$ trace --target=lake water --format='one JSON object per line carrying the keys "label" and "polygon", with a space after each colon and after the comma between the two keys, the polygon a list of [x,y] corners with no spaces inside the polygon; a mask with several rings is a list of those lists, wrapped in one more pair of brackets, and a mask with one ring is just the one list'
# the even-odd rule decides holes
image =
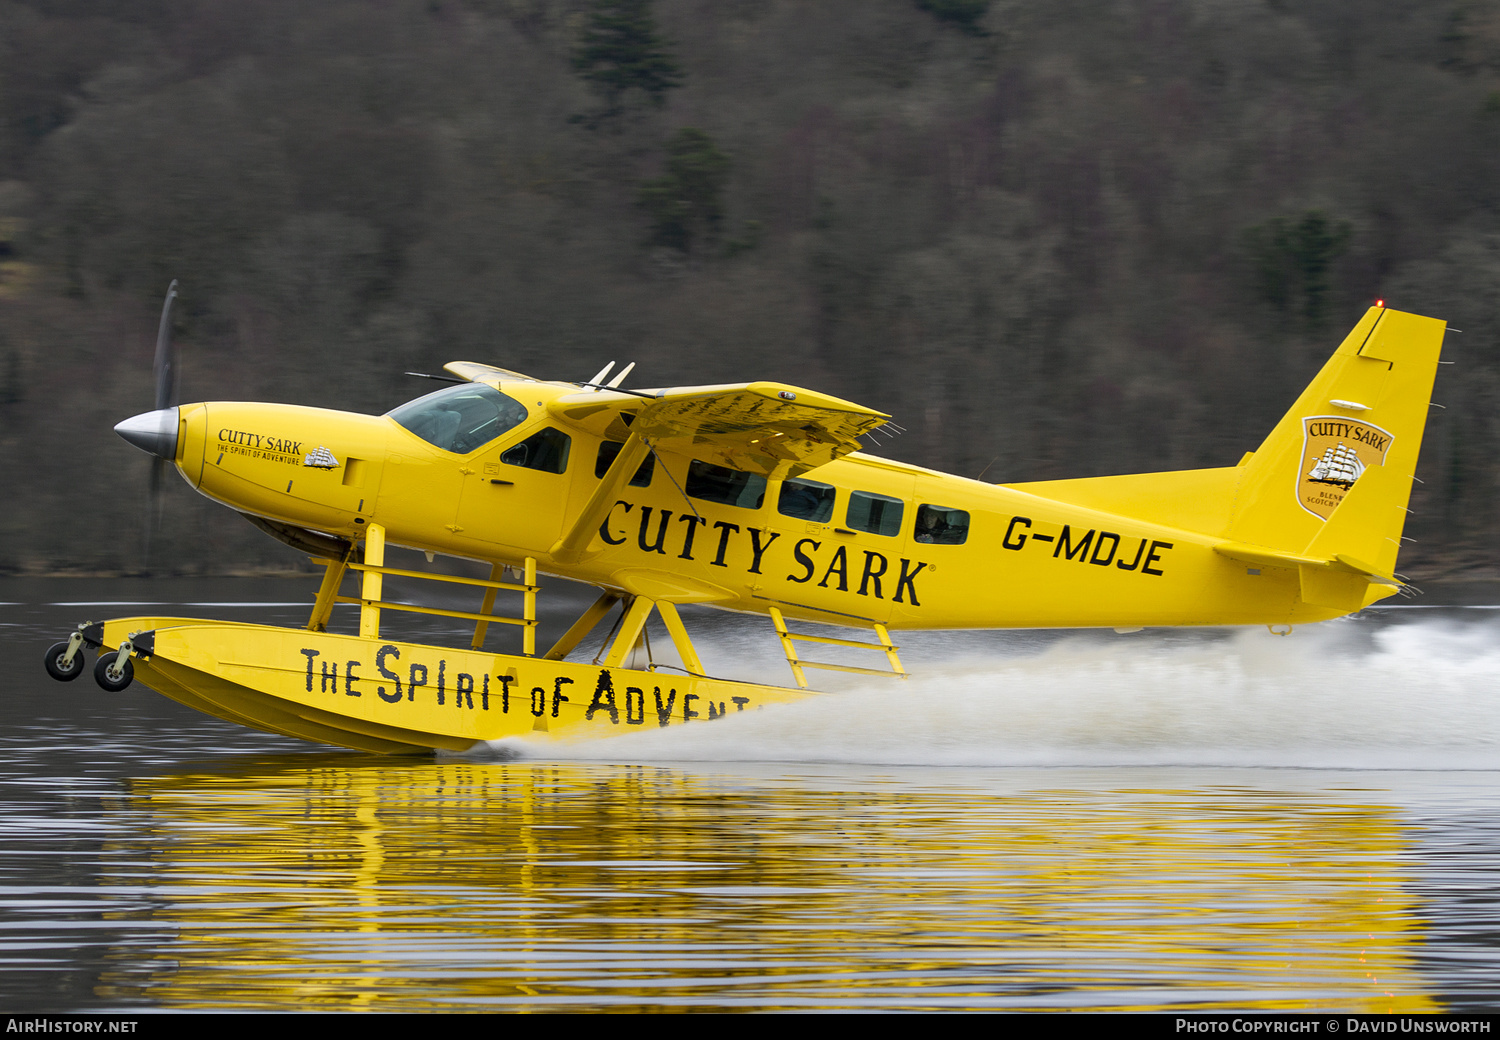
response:
{"label": "lake water", "polygon": [[[388,759],[307,745],[199,716],[137,684],[118,694],[45,676],[41,650],[81,620],[159,611],[100,600],[172,604],[164,612],[300,625],[313,583],[252,580],[206,582],[0,581],[0,648],[9,664],[0,706],[0,1001],[6,1011],[956,1009],[1466,1011],[1494,1009],[1500,986],[1500,611],[1476,608],[1379,610],[1277,639],[1264,631],[902,634],[910,682],[835,676],[836,693],[759,713],[561,748],[521,743],[466,757]],[[690,616],[711,671],[787,683],[769,622],[725,615]],[[401,635],[440,638],[442,621],[425,619]],[[565,624],[576,595],[548,614],[550,628]]]}

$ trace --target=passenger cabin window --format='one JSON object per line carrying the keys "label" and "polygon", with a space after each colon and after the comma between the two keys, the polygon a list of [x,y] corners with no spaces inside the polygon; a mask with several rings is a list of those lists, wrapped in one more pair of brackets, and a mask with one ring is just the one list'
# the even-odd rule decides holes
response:
{"label": "passenger cabin window", "polygon": [[867,492],[855,491],[851,493],[847,516],[847,526],[854,530],[894,537],[899,531],[904,509],[904,503],[899,499]]}
{"label": "passenger cabin window", "polygon": [[792,518],[821,523],[827,522],[832,518],[837,490],[831,485],[814,481],[788,478],[782,485],[777,506],[779,514]]}
{"label": "passenger cabin window", "polygon": [[767,481],[763,476],[695,460],[690,463],[685,488],[687,496],[705,501],[757,510],[762,505]]}
{"label": "passenger cabin window", "polygon": [[914,540],[920,543],[958,545],[966,541],[970,518],[968,511],[924,504],[919,507],[915,523]]}
{"label": "passenger cabin window", "polygon": [[501,462],[508,464],[540,471],[560,474],[566,471],[571,442],[570,436],[554,428],[547,427],[502,453]]}
{"label": "passenger cabin window", "polygon": [[[620,442],[606,442],[601,443],[596,460],[595,476],[602,479],[619,454],[624,445]],[[650,485],[654,471],[655,453],[649,453],[630,480],[628,485],[638,487],[646,487]]]}
{"label": "passenger cabin window", "polygon": [[422,439],[442,449],[460,454],[469,454],[522,423],[528,416],[526,408],[518,402],[486,384],[467,383],[442,389],[402,405],[386,414],[399,424]]}

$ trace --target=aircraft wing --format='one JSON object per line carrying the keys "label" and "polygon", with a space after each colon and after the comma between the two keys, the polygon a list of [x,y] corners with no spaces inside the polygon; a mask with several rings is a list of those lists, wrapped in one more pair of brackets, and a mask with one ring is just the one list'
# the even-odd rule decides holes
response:
{"label": "aircraft wing", "polygon": [[537,382],[542,381],[515,371],[480,363],[457,361],[444,365],[445,370],[464,380],[474,382],[492,380],[520,380]]}
{"label": "aircraft wing", "polygon": [[556,419],[602,436],[623,440],[631,432],[640,434],[653,447],[730,468],[783,478],[800,474],[861,448],[858,438],[889,421],[888,415],[835,397],[778,383],[756,382],[633,392],[589,391],[557,398],[547,406]]}

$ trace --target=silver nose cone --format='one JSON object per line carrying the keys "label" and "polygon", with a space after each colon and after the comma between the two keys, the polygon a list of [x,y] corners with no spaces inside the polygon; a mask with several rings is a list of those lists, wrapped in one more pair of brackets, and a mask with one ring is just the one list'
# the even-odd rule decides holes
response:
{"label": "silver nose cone", "polygon": [[114,427],[115,432],[136,447],[169,461],[175,459],[179,424],[178,408],[173,407],[140,414],[123,421]]}

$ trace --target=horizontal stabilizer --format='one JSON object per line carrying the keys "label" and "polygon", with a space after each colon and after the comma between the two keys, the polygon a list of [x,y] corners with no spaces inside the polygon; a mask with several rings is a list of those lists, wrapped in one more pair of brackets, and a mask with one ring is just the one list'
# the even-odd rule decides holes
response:
{"label": "horizontal stabilizer", "polygon": [[1342,553],[1329,557],[1322,557],[1275,550],[1244,543],[1226,542],[1213,546],[1216,553],[1254,567],[1277,567],[1290,569],[1307,568],[1335,571],[1360,577],[1368,583],[1398,587],[1401,583],[1392,576],[1381,574],[1369,564],[1355,557]]}

